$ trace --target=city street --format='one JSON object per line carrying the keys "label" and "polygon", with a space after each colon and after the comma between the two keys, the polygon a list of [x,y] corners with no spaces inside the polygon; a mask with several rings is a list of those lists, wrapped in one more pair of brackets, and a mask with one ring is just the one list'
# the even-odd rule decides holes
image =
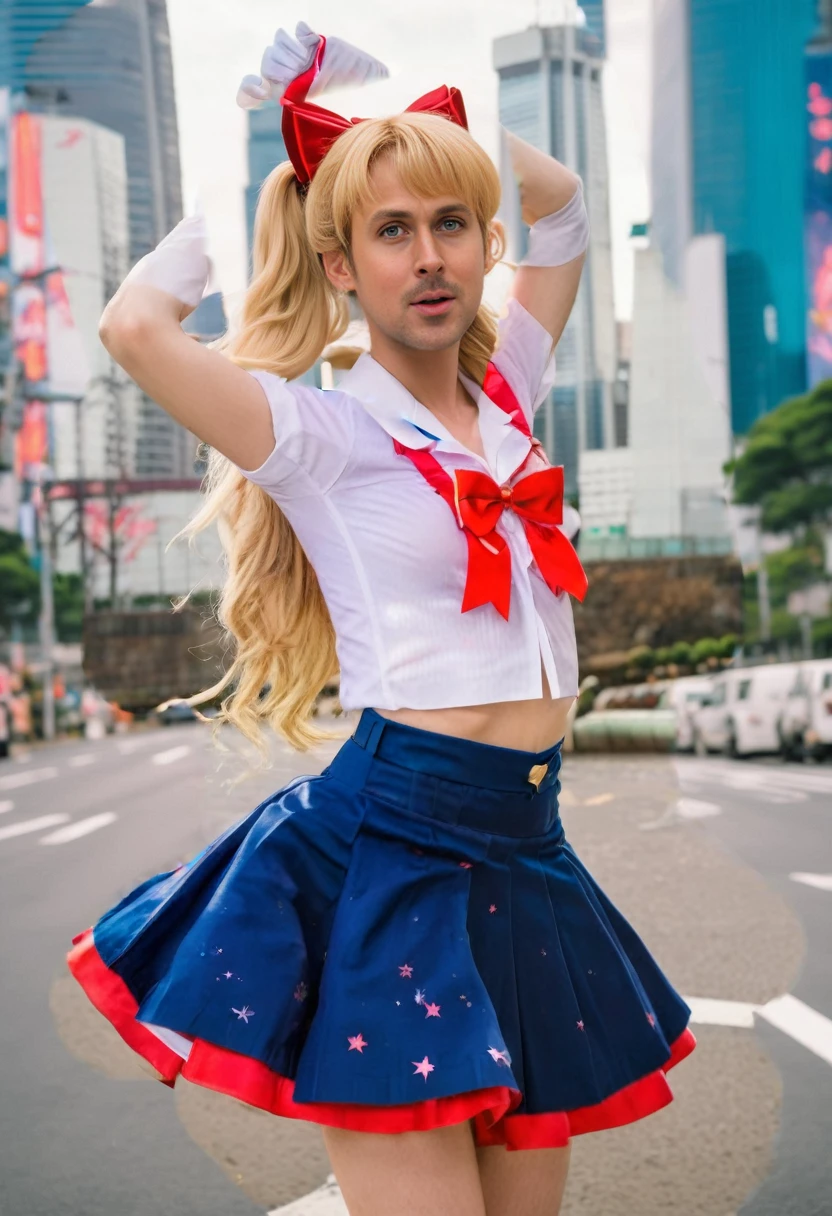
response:
{"label": "city street", "polygon": [[[828,929],[832,907],[832,768],[682,757],[567,756],[563,776],[562,814],[571,844],[632,923],[693,1009],[697,1051],[668,1075],[676,1098],[669,1107],[638,1124],[574,1140],[565,1216],[829,1216],[832,1185],[832,944]],[[0,1163],[2,1216],[245,1216],[285,1207],[300,1216],[343,1212],[315,1126],[279,1120],[180,1081],[174,1093],[150,1079],[69,979],[63,960],[71,938],[141,879],[193,854],[270,791],[298,773],[319,771],[336,744],[304,757],[276,744],[272,771],[231,786],[241,767],[234,750],[224,757],[212,745],[208,727],[191,725],[38,747],[0,765],[0,913],[4,925],[0,998]]]}

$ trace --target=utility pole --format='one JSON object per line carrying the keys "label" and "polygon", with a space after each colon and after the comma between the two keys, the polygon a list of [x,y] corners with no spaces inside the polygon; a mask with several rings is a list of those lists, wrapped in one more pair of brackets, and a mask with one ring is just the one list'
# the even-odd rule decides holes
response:
{"label": "utility pole", "polygon": [[54,619],[53,576],[51,554],[50,515],[44,484],[47,474],[39,470],[37,483],[38,491],[38,544],[41,599],[41,610],[39,622],[42,659],[42,731],[45,740],[53,740],[56,732],[54,693],[54,666],[53,661],[54,639]]}

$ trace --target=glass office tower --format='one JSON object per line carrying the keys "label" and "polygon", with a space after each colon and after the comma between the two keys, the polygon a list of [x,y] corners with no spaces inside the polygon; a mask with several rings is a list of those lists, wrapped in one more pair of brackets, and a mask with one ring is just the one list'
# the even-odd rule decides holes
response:
{"label": "glass office tower", "polygon": [[[501,125],[561,161],[582,177],[591,226],[591,241],[578,297],[557,350],[558,372],[555,389],[536,415],[536,431],[552,460],[564,466],[568,493],[576,492],[579,454],[584,450],[613,446],[613,387],[616,371],[616,338],[613,293],[607,150],[601,76],[603,64],[599,39],[588,27],[576,23],[546,27],[537,26],[494,40],[493,58],[499,77],[499,112]],[[508,237],[518,259],[525,252],[528,229],[518,221]],[[514,189],[510,173],[504,170],[504,194]]]}
{"label": "glass office tower", "polygon": [[252,247],[254,218],[259,192],[263,182],[276,165],[288,159],[281,132],[282,110],[276,103],[270,102],[259,109],[248,111],[248,159],[249,181],[245,193],[245,203],[248,250],[250,256]]}
{"label": "glass office tower", "polygon": [[806,290],[803,249],[805,122],[804,48],[815,27],[815,0],[655,0],[652,180],[653,188],[653,235],[662,250],[667,276],[679,284],[683,251],[692,236],[716,232],[725,236],[732,423],[735,433],[745,433],[757,418],[806,387]]}

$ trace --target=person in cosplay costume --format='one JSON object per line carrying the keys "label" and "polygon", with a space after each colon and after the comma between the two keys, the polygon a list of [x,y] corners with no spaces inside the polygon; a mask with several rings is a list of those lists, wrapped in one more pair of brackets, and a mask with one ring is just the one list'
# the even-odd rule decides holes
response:
{"label": "person in cosplay costume", "polygon": [[[143,388],[211,447],[206,503],[190,530],[217,522],[229,565],[218,613],[236,647],[229,673],[205,698],[226,689],[222,717],[258,744],[269,726],[301,750],[323,737],[308,719],[316,694],[340,670],[342,707],[358,714],[353,732],[323,772],[291,780],[181,868],[151,877],[75,939],[69,966],[95,1004],[169,1085],[180,1075],[272,1113],[319,1123],[350,1211],[370,1216],[427,1209],[470,1216],[556,1212],[564,1188],[571,1136],[639,1120],[672,1101],[666,1073],[695,1047],[688,1006],[568,843],[558,810],[562,736],[578,680],[570,597],[583,598],[587,579],[563,526],[563,470],[550,464],[533,431],[534,413],[554,381],[553,349],[574,303],[589,234],[580,179],[519,140],[509,141],[531,239],[500,321],[481,304],[484,276],[502,255],[498,172],[469,134],[461,93],[442,85],[390,119],[347,119],[309,100],[327,88],[381,78],[383,64],[302,24],[294,40],[282,30],[239,95],[243,105],[279,100],[289,161],[272,171],[258,202],[252,279],[235,332],[220,352],[192,344],[179,325],[205,290],[209,266],[203,221],[187,219],[131,272],[102,318],[102,340]],[[323,391],[297,381],[347,325],[349,292],[361,303],[373,341],[334,390]]]}

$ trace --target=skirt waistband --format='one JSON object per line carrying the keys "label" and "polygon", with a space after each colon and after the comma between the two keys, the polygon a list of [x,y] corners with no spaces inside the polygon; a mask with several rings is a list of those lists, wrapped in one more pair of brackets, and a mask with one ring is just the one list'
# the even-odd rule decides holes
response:
{"label": "skirt waistband", "polygon": [[561,830],[558,811],[562,740],[541,753],[505,748],[431,731],[388,720],[371,709],[364,710],[355,730],[325,771],[351,788],[362,791],[400,809],[483,832],[516,837],[540,836]]}

